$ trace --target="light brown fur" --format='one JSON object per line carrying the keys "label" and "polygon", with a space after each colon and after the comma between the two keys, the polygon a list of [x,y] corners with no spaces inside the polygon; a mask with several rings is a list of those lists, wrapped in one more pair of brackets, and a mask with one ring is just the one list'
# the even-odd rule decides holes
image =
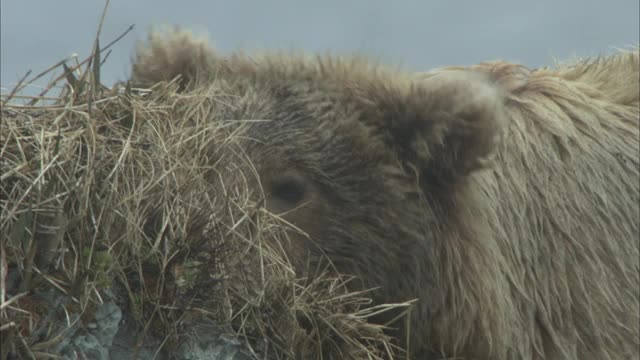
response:
{"label": "light brown fur", "polygon": [[638,359],[640,348],[640,269],[639,52],[635,50],[549,69],[532,70],[503,62],[440,69],[419,75],[372,64],[363,59],[311,58],[289,55],[268,55],[252,59],[241,54],[224,57],[215,54],[206,43],[179,31],[168,35],[152,35],[148,44],[140,48],[134,63],[132,81],[140,86],[180,77],[184,91],[203,86],[244,95],[233,118],[270,118],[274,122],[251,127],[245,149],[255,163],[264,187],[268,209],[281,213],[310,236],[298,236],[291,252],[317,259],[326,254],[339,271],[359,276],[361,288],[380,287],[373,297],[378,303],[419,299],[410,321],[412,352],[419,358],[457,357],[467,359]]}

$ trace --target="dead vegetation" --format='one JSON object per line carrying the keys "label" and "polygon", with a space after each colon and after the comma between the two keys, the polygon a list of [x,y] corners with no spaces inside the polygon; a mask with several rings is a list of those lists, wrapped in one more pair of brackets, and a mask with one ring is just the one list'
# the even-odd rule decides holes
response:
{"label": "dead vegetation", "polygon": [[[231,96],[200,91],[178,94],[175,81],[137,90],[123,83],[110,87],[100,84],[100,68],[109,46],[101,48],[97,39],[90,57],[81,62],[62,61],[28,80],[24,79],[11,91],[2,95],[1,169],[0,280],[1,358],[48,358],[65,335],[66,328],[89,321],[107,293],[113,293],[135,322],[139,340],[151,335],[164,341],[159,353],[170,354],[197,319],[207,318],[219,324],[224,333],[244,340],[259,358],[380,359],[400,354],[379,327],[366,322],[373,313],[407,304],[371,307],[366,293],[349,293],[344,286],[347,280],[321,268],[312,279],[297,278],[278,244],[286,244],[284,224],[261,208],[259,199],[241,180],[254,174],[235,139],[242,134],[243,123],[255,120],[215,121],[235,100]],[[27,84],[59,71],[46,91],[33,98],[20,95]],[[53,292],[69,300],[63,303],[52,303],[47,295]]]}

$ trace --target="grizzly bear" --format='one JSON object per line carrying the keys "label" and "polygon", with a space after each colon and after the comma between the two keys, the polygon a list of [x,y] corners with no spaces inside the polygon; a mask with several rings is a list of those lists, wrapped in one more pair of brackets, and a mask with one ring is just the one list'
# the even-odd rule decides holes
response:
{"label": "grizzly bear", "polygon": [[420,74],[377,64],[360,57],[307,56],[280,53],[252,57],[239,53],[224,57],[185,31],[177,31],[167,34],[153,33],[134,58],[131,80],[137,87],[178,79],[182,91],[222,86],[240,97],[229,119],[261,119],[248,127],[243,148],[255,166],[267,209],[303,231],[289,247],[302,264],[311,259],[328,258],[338,272],[355,276],[357,289],[373,289],[373,301],[379,304],[417,299],[406,326],[398,326],[397,336],[416,359],[638,359],[640,348],[640,267],[639,52],[635,49],[604,57],[535,70],[504,62],[484,63],[476,66],[443,68]]}

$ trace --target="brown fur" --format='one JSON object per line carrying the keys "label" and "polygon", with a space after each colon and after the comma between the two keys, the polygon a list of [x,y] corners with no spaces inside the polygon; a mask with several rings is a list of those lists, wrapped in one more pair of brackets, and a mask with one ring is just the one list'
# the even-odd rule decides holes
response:
{"label": "brown fur", "polygon": [[239,54],[223,58],[187,33],[177,32],[164,36],[156,34],[139,51],[134,62],[132,81],[141,86],[180,76],[184,90],[204,86],[244,94],[231,117],[273,119],[250,127],[246,150],[256,165],[264,189],[268,208],[279,213],[310,235],[297,237],[293,252],[309,254],[312,260],[324,253],[341,272],[359,276],[362,287],[379,287],[374,300],[378,303],[419,299],[412,313],[408,338],[417,358],[454,357],[484,359],[638,359],[640,330],[640,269],[639,54],[636,50],[550,69],[533,70],[499,61],[466,68],[446,68],[423,74],[413,74],[368,63],[365,59],[311,58],[289,55],[270,55],[252,58]]}

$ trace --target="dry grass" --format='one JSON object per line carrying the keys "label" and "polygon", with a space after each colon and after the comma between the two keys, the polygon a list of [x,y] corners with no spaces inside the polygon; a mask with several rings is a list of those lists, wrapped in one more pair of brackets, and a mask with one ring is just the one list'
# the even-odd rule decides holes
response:
{"label": "dry grass", "polygon": [[[407,304],[371,308],[366,293],[351,293],[344,287],[347,280],[322,269],[312,279],[297,278],[279,244],[286,244],[286,225],[260,207],[260,196],[247,187],[253,172],[236,141],[248,119],[215,121],[233,102],[232,96],[201,91],[178,95],[175,83],[160,83],[151,89],[133,89],[123,83],[110,88],[100,84],[100,63],[107,47],[100,49],[97,40],[90,57],[72,66],[63,61],[28,80],[24,80],[2,98],[1,168],[0,279],[1,359],[43,357],[64,337],[72,314],[81,314],[80,321],[90,318],[107,290],[120,294],[129,314],[136,320],[141,337],[152,335],[165,340],[161,352],[170,352],[197,318],[214,319],[229,334],[245,339],[260,358],[343,358],[370,359],[389,358],[398,353],[380,327],[366,322],[372,313]],[[60,70],[48,88],[53,89],[62,81],[60,94],[50,95],[46,91],[19,104],[25,84]],[[66,305],[48,303],[42,293],[55,292],[71,299]]]}

